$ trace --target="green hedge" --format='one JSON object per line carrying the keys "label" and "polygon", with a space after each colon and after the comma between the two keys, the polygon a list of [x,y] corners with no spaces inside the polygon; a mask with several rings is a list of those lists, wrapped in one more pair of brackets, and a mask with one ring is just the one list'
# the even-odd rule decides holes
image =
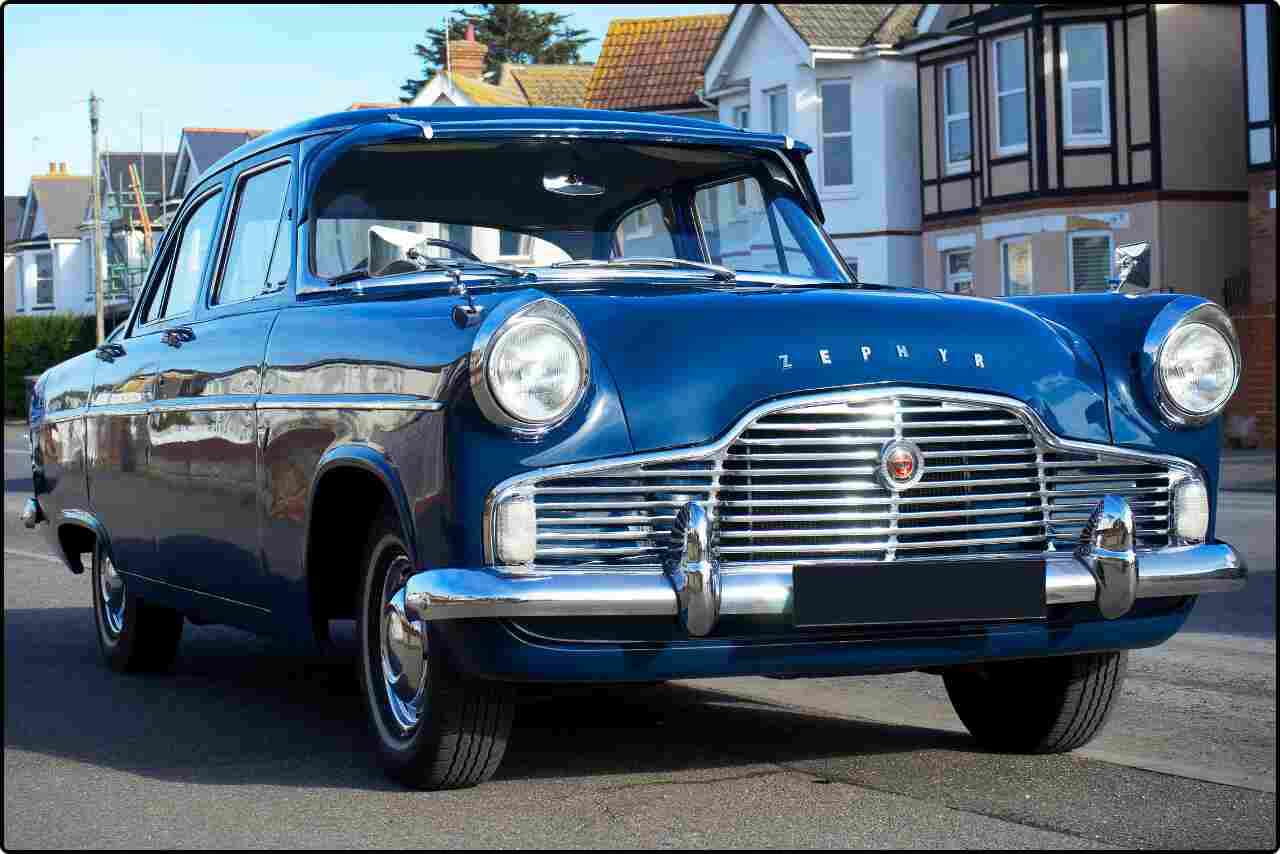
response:
{"label": "green hedge", "polygon": [[6,417],[26,417],[26,396],[24,376],[39,374],[48,368],[75,355],[93,349],[96,344],[96,322],[94,316],[77,316],[69,314],[48,315],[16,315],[5,318],[4,339],[4,412]]}

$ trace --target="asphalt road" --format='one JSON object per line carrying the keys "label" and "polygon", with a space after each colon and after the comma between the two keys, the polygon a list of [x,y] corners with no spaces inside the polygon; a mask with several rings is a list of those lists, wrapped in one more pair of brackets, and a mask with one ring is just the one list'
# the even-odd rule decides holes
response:
{"label": "asphalt road", "polygon": [[1069,756],[1024,757],[987,754],[975,748],[949,707],[939,678],[922,674],[809,680],[729,679],[619,688],[566,690],[522,699],[506,760],[496,780],[477,789],[444,793],[407,792],[387,782],[371,756],[351,660],[302,659],[235,629],[187,627],[174,675],[115,677],[98,661],[87,577],[69,575],[15,519],[29,485],[24,441],[6,427],[4,519],[4,847],[583,847],[1083,847],[1276,848],[1275,494],[1223,492],[1220,535],[1245,551],[1252,573],[1244,592],[1202,598],[1186,630],[1162,647],[1133,653],[1122,703],[1099,740]]}

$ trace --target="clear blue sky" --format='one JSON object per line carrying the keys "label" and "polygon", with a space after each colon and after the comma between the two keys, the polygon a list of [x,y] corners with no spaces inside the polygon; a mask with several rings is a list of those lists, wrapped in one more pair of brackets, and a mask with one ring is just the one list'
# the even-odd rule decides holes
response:
{"label": "clear blue sky", "polygon": [[[421,71],[411,47],[459,5],[268,6],[43,5],[7,4],[3,7],[4,111],[4,194],[25,194],[31,174],[47,171],[48,161],[66,161],[70,172],[89,174],[88,93],[92,88],[102,100],[102,133],[112,150],[138,149],[140,112],[143,144],[147,150],[175,149],[182,126],[280,127],[311,116],[339,110],[355,101],[395,101],[403,81]],[[610,19],[732,10],[732,4],[528,4],[532,9],[561,11],[598,40],[589,45],[583,59],[594,60]]]}

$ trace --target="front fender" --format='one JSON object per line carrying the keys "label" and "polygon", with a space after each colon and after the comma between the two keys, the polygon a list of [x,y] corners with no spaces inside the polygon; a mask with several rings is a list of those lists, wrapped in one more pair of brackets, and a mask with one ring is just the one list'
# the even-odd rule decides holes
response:
{"label": "front fender", "polygon": [[310,549],[313,529],[315,498],[326,475],[338,469],[351,468],[372,474],[380,481],[390,498],[398,516],[404,540],[410,551],[410,557],[415,566],[420,566],[421,549],[419,544],[417,527],[414,523],[409,500],[398,468],[381,450],[371,445],[359,443],[346,443],[329,448],[319,460],[309,490],[306,514],[307,523],[303,546],[302,561],[304,566]]}

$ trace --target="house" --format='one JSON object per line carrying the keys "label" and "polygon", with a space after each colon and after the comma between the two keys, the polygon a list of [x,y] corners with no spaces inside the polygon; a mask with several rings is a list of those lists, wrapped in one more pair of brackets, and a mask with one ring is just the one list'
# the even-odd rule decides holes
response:
{"label": "house", "polygon": [[901,48],[916,59],[920,139],[918,196],[923,215],[923,271],[927,287],[990,297],[1107,290],[1113,273],[1113,251],[1124,244],[1145,243],[1150,247],[1150,281],[1153,289],[1197,293],[1223,303],[1225,283],[1243,272],[1248,257],[1244,94],[1240,83],[1241,13],[1236,5],[931,5],[920,18],[929,24]]}
{"label": "house", "polygon": [[492,82],[485,77],[484,66],[488,47],[475,39],[474,27],[468,26],[465,37],[449,41],[450,68],[438,71],[411,101],[410,106],[562,106],[581,107],[593,67],[589,64],[535,65],[503,63]]}
{"label": "house", "polygon": [[[152,224],[151,248],[157,243],[163,231],[163,221],[165,189],[177,165],[178,154],[151,152],[112,152],[99,154],[101,216],[105,248],[102,271],[109,315],[127,312],[133,295],[141,284],[151,257],[130,173],[130,166],[137,172],[149,220]],[[87,221],[82,233],[89,242],[93,240],[91,224]],[[108,326],[114,318],[108,316]]]}
{"label": "house", "polygon": [[17,287],[18,276],[17,253],[10,248],[10,244],[16,240],[19,232],[25,200],[25,196],[4,196],[3,252],[4,286],[3,304],[5,317],[16,313]]}
{"label": "house", "polygon": [[918,4],[826,4],[820,5],[740,4],[736,8],[704,68],[705,98],[715,104],[719,120],[735,126],[790,135],[815,149],[808,161],[826,214],[826,227],[841,252],[862,281],[906,285],[922,284],[920,237],[921,213],[919,193],[907,191],[920,183],[915,63],[894,46],[914,34],[925,7]]}
{"label": "house", "polygon": [[1244,62],[1241,85],[1246,106],[1244,131],[1248,176],[1248,276],[1242,280],[1240,292],[1228,291],[1226,305],[1235,325],[1243,350],[1244,372],[1238,392],[1229,406],[1226,429],[1228,437],[1245,444],[1276,448],[1276,248],[1276,194],[1277,20],[1280,16],[1274,3],[1250,3],[1241,5]]}
{"label": "house", "polygon": [[721,14],[611,20],[582,103],[587,108],[652,112],[715,120],[719,118],[717,108],[700,97],[704,67],[719,43],[730,16]]}
{"label": "house", "polygon": [[[82,244],[81,227],[89,210],[92,177],[67,174],[65,163],[50,163],[49,174],[33,176],[26,196],[22,204],[15,240],[6,243],[6,281],[9,274],[9,253],[13,254],[14,291],[12,304],[14,313],[59,312],[85,314],[94,311],[92,256],[87,244]],[[6,202],[6,230],[10,205]],[[9,304],[6,290],[6,313]]]}
{"label": "house", "polygon": [[183,127],[177,150],[176,163],[168,183],[164,204],[166,217],[174,211],[188,191],[196,184],[200,175],[210,166],[223,156],[246,142],[268,133],[268,129]]}

